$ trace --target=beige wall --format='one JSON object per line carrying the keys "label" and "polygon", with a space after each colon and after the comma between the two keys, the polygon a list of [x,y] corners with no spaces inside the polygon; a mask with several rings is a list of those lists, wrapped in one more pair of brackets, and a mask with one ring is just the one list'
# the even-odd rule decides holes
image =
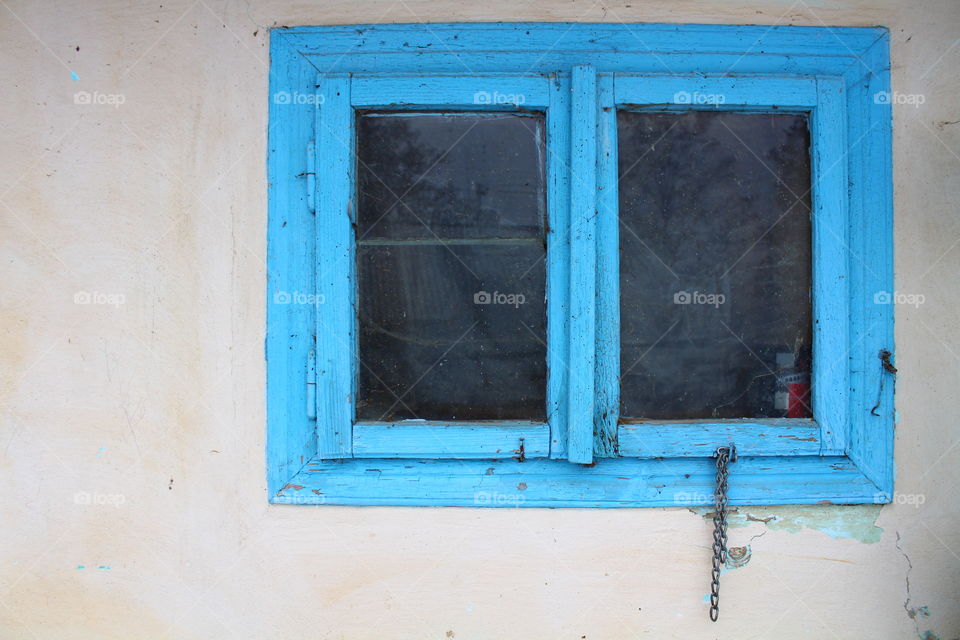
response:
{"label": "beige wall", "polygon": [[[0,6],[0,246],[2,313],[0,317],[0,638],[125,638],[536,639],[693,638],[956,638],[960,633],[960,525],[958,419],[960,341],[958,176],[960,172],[960,2],[802,0],[617,2],[496,0],[257,3],[214,0],[6,2]],[[494,510],[267,506],[264,479],[265,134],[269,26],[397,21],[546,20],[881,25],[891,28],[894,89],[926,97],[924,105],[895,107],[896,289],[926,296],[923,306],[897,308],[898,383],[897,492],[903,501],[921,495],[923,505],[742,509],[731,532],[731,546],[752,545],[751,563],[725,575],[721,623],[707,622],[709,522],[687,509],[595,510]],[[123,96],[119,106],[73,103],[77,90]],[[92,304],[77,304],[77,292],[94,294]]]}

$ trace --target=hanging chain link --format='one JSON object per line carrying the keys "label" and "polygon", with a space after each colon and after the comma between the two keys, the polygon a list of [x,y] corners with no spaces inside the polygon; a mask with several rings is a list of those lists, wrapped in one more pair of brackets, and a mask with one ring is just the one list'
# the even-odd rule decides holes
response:
{"label": "hanging chain link", "polygon": [[710,599],[710,620],[717,622],[719,615],[719,580],[722,567],[726,560],[727,548],[727,493],[729,469],[729,464],[736,461],[736,450],[732,444],[728,447],[720,447],[716,453],[716,478],[714,523],[711,594]]}

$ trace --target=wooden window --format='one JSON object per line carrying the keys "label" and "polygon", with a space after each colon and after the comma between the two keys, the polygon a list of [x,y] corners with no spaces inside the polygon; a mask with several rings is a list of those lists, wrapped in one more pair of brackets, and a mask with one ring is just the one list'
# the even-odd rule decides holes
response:
{"label": "wooden window", "polygon": [[268,472],[270,500],[278,503],[516,506],[641,506],[707,503],[712,492],[712,454],[733,443],[740,456],[730,481],[732,503],[887,502],[892,494],[893,379],[878,354],[892,351],[892,309],[874,294],[892,290],[890,106],[874,97],[889,90],[887,36],[885,29],[582,24],[451,24],[277,29],[272,32],[269,158],[268,312],[267,317]]}

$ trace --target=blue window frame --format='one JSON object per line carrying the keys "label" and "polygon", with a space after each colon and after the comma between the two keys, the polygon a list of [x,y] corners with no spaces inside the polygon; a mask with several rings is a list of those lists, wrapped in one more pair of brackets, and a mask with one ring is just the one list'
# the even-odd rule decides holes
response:
{"label": "blue window frame", "polygon": [[[711,501],[714,451],[734,443],[740,456],[731,473],[730,498],[732,504],[889,502],[893,485],[893,381],[878,354],[894,351],[892,307],[873,303],[875,292],[892,290],[891,106],[875,97],[889,91],[888,35],[885,29],[671,25],[549,24],[456,24],[307,27],[272,30],[268,162],[267,467],[270,502],[307,504],[621,507],[707,504]],[[813,418],[620,421],[617,112],[633,110],[692,110],[805,113],[810,125],[812,204]],[[548,234],[546,256],[547,326],[547,418],[545,422],[355,421],[357,355],[355,210],[357,114],[370,110],[486,112],[522,110],[545,114]],[[723,96],[722,102],[692,105],[681,96]]]}

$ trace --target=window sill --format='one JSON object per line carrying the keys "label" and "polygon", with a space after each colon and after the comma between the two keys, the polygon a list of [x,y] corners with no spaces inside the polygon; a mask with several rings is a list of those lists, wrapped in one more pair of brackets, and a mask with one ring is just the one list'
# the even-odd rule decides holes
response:
{"label": "window sill", "polygon": [[[499,460],[415,460],[357,459],[340,461],[310,460],[270,501],[276,504],[304,504],[493,507],[594,507],[609,508],[665,506],[708,506],[713,504],[714,470],[712,458],[639,459],[635,458],[602,459],[590,467],[552,460],[509,461]],[[741,457],[731,468],[729,502],[736,505],[889,503],[889,496],[868,479],[847,456],[801,456],[797,457]]]}

